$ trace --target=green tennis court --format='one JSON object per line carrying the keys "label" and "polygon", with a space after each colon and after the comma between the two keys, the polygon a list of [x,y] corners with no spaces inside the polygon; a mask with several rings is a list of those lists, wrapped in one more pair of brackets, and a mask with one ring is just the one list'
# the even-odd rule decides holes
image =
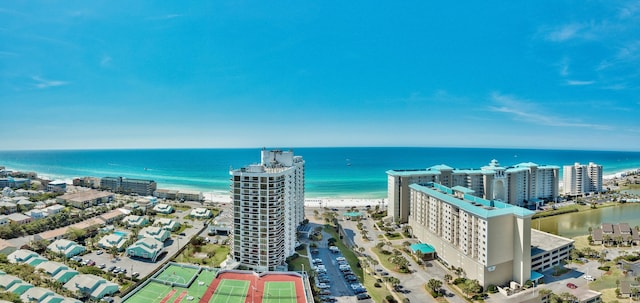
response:
{"label": "green tennis court", "polygon": [[158,282],[150,281],[146,286],[126,300],[127,303],[140,303],[159,302],[171,291],[172,287]]}
{"label": "green tennis court", "polygon": [[241,280],[223,279],[217,287],[210,302],[215,303],[244,303],[246,300],[248,290],[250,283],[249,281]]}
{"label": "green tennis court", "polygon": [[295,282],[266,282],[265,284],[263,297],[262,300],[263,303],[296,303],[297,301],[295,286]]}
{"label": "green tennis court", "polygon": [[154,278],[160,281],[164,281],[172,283],[176,283],[185,284],[193,278],[197,274],[198,270],[197,268],[188,267],[184,267],[175,264],[171,264],[157,276]]}

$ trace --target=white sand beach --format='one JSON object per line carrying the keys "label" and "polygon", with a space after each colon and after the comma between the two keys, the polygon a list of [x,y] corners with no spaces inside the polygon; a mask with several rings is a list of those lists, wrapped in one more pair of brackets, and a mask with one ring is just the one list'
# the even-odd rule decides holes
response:
{"label": "white sand beach", "polygon": [[[378,205],[382,207],[387,206],[387,199],[375,199],[353,198],[331,198],[328,197],[324,198],[311,198],[305,199],[305,207],[330,207],[334,208],[343,207],[352,207],[350,206],[363,207],[369,205],[372,207]],[[231,199],[230,195],[222,193],[205,192],[207,193],[203,193],[205,200],[214,203],[230,203]]]}

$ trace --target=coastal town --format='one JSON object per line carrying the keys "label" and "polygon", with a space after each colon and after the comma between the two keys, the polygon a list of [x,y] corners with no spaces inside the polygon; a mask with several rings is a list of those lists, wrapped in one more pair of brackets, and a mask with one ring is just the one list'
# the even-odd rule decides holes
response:
{"label": "coastal town", "polygon": [[[11,302],[267,302],[307,303],[316,302],[611,302],[640,299],[640,274],[639,227],[624,221],[602,221],[600,211],[630,209],[639,206],[640,170],[632,170],[605,177],[601,166],[594,163],[553,166],[524,163],[504,168],[496,159],[477,169],[457,169],[442,164],[423,169],[387,171],[388,193],[387,199],[305,198],[305,160],[291,151],[261,150],[260,163],[230,170],[230,195],[209,196],[198,191],[159,188],[155,181],[114,176],[77,178],[70,182],[43,179],[35,172],[14,171],[0,166],[0,300]],[[589,223],[576,228],[576,237],[565,237],[557,228],[543,229],[551,220],[570,221],[574,214],[589,217]]]}

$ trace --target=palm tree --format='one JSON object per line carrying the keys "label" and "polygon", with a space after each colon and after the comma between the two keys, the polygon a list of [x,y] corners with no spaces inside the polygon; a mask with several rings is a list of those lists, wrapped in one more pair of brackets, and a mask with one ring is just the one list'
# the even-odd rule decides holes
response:
{"label": "palm tree", "polygon": [[452,276],[449,274],[445,274],[444,277],[445,282],[448,283],[452,280]]}

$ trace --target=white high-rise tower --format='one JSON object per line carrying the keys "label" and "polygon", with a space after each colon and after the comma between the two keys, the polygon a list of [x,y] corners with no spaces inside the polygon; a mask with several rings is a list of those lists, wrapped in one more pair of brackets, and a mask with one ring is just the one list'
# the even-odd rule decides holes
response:
{"label": "white high-rise tower", "polygon": [[286,258],[295,252],[297,227],[304,221],[304,161],[301,156],[294,156],[293,151],[267,150],[263,149],[261,153],[261,163],[230,171],[231,179],[231,192],[233,203],[234,223],[233,258],[244,266],[259,271],[274,270],[285,264]]}

